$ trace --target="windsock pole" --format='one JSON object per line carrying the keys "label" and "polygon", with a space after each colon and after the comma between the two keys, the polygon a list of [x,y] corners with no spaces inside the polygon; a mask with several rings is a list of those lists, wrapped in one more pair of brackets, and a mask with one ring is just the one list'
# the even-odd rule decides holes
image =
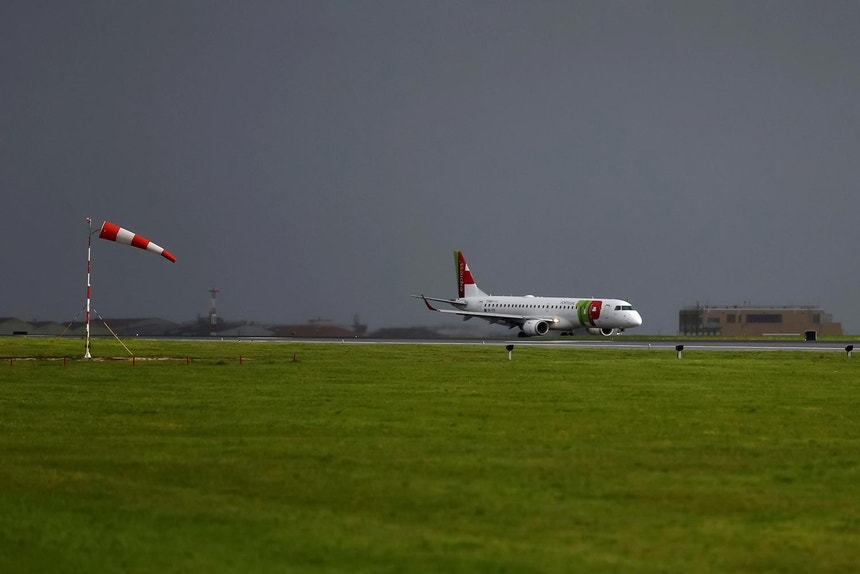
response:
{"label": "windsock pole", "polygon": [[92,222],[90,218],[86,218],[89,227],[87,257],[87,277],[86,300],[86,306],[85,349],[84,359],[91,359],[90,346],[90,321],[91,299],[91,254]]}

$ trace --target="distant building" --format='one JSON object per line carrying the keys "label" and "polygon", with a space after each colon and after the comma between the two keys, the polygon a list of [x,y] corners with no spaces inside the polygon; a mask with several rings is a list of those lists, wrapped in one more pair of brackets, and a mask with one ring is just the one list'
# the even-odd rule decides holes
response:
{"label": "distant building", "polygon": [[330,324],[318,321],[313,321],[308,324],[284,325],[277,325],[272,328],[274,336],[284,338],[290,337],[299,338],[353,338],[357,337],[356,333],[351,329],[337,325]]}
{"label": "distant building", "polygon": [[393,339],[397,340],[414,339],[444,339],[446,336],[431,328],[423,327],[390,327],[379,329],[370,334],[370,338],[383,339]]}
{"label": "distant building", "polygon": [[[214,326],[210,317],[198,317],[197,320],[181,324],[157,318],[111,318],[104,320],[100,318],[91,318],[90,333],[92,337],[206,337],[215,336],[223,338],[259,337],[352,339],[367,336],[367,325],[360,322],[356,315],[352,327],[338,325],[329,320],[319,318],[310,320],[305,324],[272,325],[246,321],[228,322],[217,316]],[[0,317],[0,336],[56,336],[85,337],[86,325],[80,321],[65,324],[45,321],[24,321],[11,317]],[[418,328],[409,330],[395,329],[378,331],[369,336],[391,338],[442,338],[446,336],[431,329]],[[217,328],[213,333],[213,326]]]}
{"label": "distant building", "polygon": [[[118,318],[107,319],[91,318],[90,331],[92,336],[111,336],[112,332],[121,337],[148,336],[159,336],[176,327],[176,323],[156,318],[134,318],[130,319]],[[48,321],[39,321],[27,322],[12,318],[0,318],[0,335],[73,336],[84,336],[86,332],[85,322],[75,321],[64,325],[56,322]]]}
{"label": "distant building", "polygon": [[817,335],[830,336],[839,336],[843,335],[841,324],[833,321],[832,315],[815,306],[801,306],[797,307],[707,306],[698,305],[681,309],[679,313],[679,334],[690,336],[725,336],[730,337],[776,335],[803,335],[808,331],[815,331]]}
{"label": "distant building", "polygon": [[24,335],[29,334],[34,328],[34,324],[22,321],[16,318],[8,317],[2,317],[0,320],[0,335]]}

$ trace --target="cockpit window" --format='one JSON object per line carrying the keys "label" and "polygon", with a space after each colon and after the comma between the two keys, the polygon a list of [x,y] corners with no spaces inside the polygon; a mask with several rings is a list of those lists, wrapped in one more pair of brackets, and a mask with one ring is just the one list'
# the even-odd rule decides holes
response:
{"label": "cockpit window", "polygon": [[632,311],[634,310],[632,305],[617,305],[615,308],[616,311]]}

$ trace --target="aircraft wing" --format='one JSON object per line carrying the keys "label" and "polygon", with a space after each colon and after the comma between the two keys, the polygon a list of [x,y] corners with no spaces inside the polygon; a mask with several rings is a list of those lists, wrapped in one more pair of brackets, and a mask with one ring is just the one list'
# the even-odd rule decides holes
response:
{"label": "aircraft wing", "polygon": [[429,300],[453,303],[449,300],[426,297],[422,295],[421,297],[429,310],[444,313],[459,315],[464,317],[464,320],[473,317],[484,319],[492,323],[500,323],[515,326],[521,325],[530,319],[541,319],[550,322],[554,322],[556,317],[538,317],[532,316],[526,317],[522,315],[493,313],[475,311],[438,309],[432,306]]}

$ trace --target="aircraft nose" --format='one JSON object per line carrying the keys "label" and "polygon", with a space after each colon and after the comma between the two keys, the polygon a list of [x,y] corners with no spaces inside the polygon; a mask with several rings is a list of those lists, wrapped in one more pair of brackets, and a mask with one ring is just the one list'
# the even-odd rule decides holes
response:
{"label": "aircraft nose", "polygon": [[630,314],[631,327],[639,327],[642,323],[642,319],[638,311],[632,311]]}

